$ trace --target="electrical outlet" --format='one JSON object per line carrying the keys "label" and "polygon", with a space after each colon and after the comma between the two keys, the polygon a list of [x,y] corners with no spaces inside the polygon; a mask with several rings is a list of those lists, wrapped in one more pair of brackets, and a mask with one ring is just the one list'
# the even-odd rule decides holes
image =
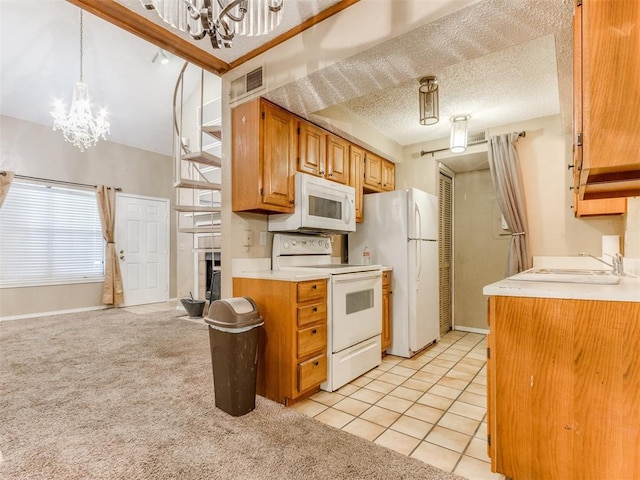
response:
{"label": "electrical outlet", "polygon": [[267,232],[265,231],[261,231],[260,234],[259,242],[261,246],[265,246],[267,242]]}

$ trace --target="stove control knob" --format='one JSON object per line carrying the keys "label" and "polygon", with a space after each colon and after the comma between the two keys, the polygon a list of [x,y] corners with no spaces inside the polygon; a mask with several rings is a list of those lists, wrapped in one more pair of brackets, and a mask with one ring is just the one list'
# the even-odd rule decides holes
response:
{"label": "stove control knob", "polygon": [[288,249],[289,247],[289,243],[285,241],[283,244],[282,243],[284,249]]}
{"label": "stove control knob", "polygon": [[311,246],[315,246],[315,240],[311,240],[310,243]]}
{"label": "stove control knob", "polygon": [[293,239],[291,242],[292,245],[295,246],[297,245],[297,240]]}
{"label": "stove control knob", "polygon": [[330,247],[330,242],[328,241],[326,241],[325,246],[326,249],[329,249]]}

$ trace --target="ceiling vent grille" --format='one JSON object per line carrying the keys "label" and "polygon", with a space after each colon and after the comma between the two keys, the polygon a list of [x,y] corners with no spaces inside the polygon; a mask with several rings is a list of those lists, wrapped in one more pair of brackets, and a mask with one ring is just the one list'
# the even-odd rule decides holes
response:
{"label": "ceiling vent grille", "polygon": [[250,94],[258,91],[264,89],[264,83],[263,68],[262,66],[237,78],[231,82],[230,91],[230,101],[233,103],[245,97]]}
{"label": "ceiling vent grille", "polygon": [[487,140],[486,131],[479,131],[475,132],[469,132],[468,134],[467,141],[467,145],[474,145],[483,143],[487,142]]}

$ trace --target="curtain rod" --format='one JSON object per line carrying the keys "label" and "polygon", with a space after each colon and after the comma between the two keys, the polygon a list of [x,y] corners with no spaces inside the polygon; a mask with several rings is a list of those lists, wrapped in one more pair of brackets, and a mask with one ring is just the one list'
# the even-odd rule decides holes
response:
{"label": "curtain rod", "polygon": [[[13,178],[21,179],[37,181],[41,181],[58,184],[64,185],[75,186],[79,186],[92,188],[96,188],[98,185],[92,185],[88,184],[65,181],[35,177],[15,174]],[[7,171],[0,171],[0,175],[5,176],[7,175]],[[122,191],[122,189],[116,186],[115,191]]]}
{"label": "curtain rod", "polygon": [[[419,156],[423,156],[428,154],[432,154],[432,158],[435,155],[433,154],[444,151],[449,150],[449,148],[442,148],[437,150],[429,151],[421,151]],[[526,131],[520,131],[522,132],[517,132],[519,137],[526,137]],[[474,143],[473,145],[483,144],[488,142],[486,139],[485,141]]]}

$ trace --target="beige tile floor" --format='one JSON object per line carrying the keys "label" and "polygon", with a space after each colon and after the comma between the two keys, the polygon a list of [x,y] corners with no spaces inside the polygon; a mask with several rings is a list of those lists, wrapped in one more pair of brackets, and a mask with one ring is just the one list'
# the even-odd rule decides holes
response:
{"label": "beige tile floor", "polygon": [[386,355],[379,367],[367,373],[332,393],[322,391],[292,406],[297,410],[317,420],[445,470],[473,480],[500,479],[505,477],[491,472],[486,449],[486,340],[484,335],[453,331],[442,337],[437,344],[410,359]]}

